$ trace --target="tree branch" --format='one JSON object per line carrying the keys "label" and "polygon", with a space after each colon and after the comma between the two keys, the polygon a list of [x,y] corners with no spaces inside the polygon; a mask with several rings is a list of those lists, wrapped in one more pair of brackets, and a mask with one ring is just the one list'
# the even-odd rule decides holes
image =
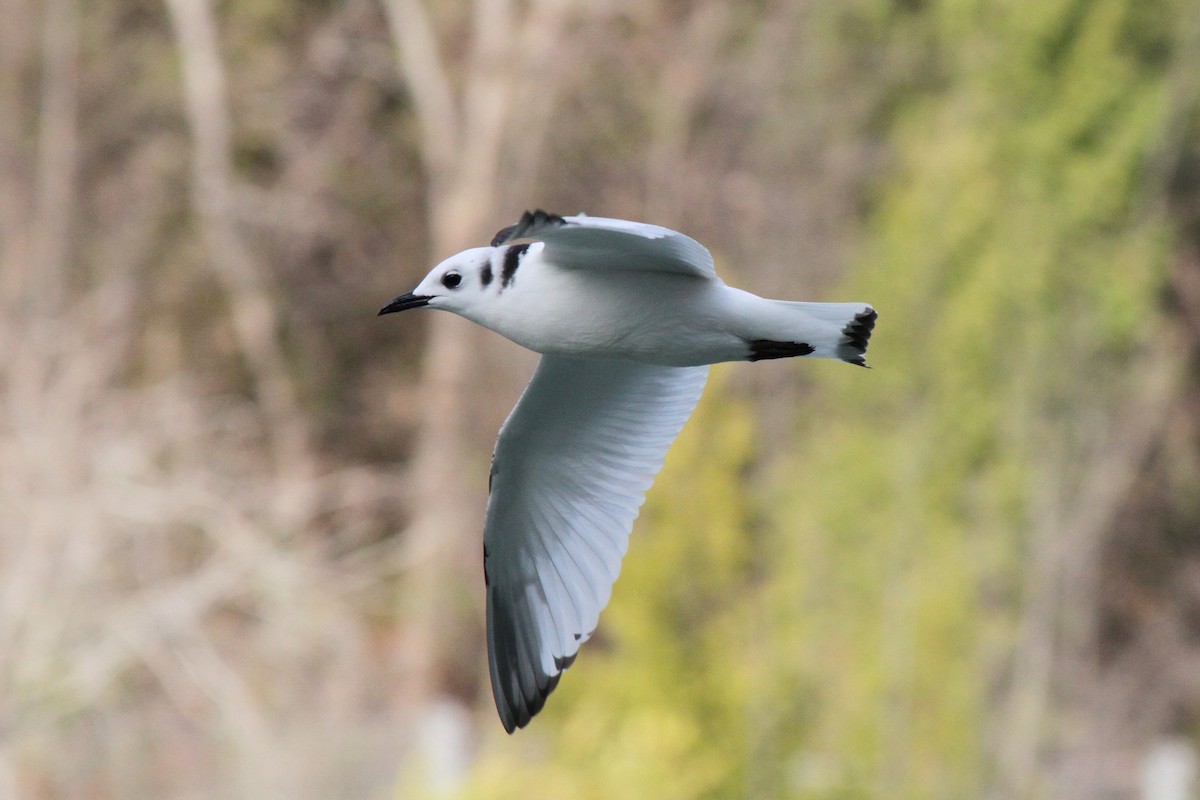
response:
{"label": "tree branch", "polygon": [[268,418],[277,470],[310,474],[308,424],[301,411],[277,334],[280,324],[264,272],[257,263],[236,224],[230,162],[232,127],[226,100],[225,75],[219,52],[216,25],[208,0],[166,0],[180,53],[187,111],[192,134],[193,201],[201,223],[203,237],[212,258],[212,264],[226,292],[238,341],[254,377],[258,397]]}
{"label": "tree branch", "polygon": [[459,114],[445,67],[440,55],[435,31],[423,3],[418,0],[385,0],[384,7],[399,61],[401,71],[412,97],[421,134],[421,154],[432,183],[445,181],[453,172],[462,137]]}

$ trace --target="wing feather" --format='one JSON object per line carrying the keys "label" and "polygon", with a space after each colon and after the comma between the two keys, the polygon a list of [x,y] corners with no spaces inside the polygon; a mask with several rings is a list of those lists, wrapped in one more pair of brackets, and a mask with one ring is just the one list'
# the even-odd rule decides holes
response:
{"label": "wing feather", "polygon": [[489,574],[487,622],[490,677],[499,714],[508,732],[525,725],[538,711],[597,624],[600,613],[609,600],[628,542],[628,535],[650,485],[660,469],[668,449],[690,415],[702,391],[708,367],[673,368],[623,362],[544,356],[528,388],[501,430],[494,457],[492,492],[488,506],[484,540]]}
{"label": "wing feather", "polygon": [[538,210],[532,212],[526,211],[518,222],[499,231],[492,240],[492,246],[499,246],[517,239],[530,238],[545,242],[544,258],[557,266],[570,269],[618,269],[672,272],[717,280],[712,255],[702,244],[683,234],[660,226],[625,220],[580,215],[565,217]]}
{"label": "wing feather", "polygon": [[[552,547],[541,535],[530,537],[536,548],[533,556],[540,563],[548,565],[546,579],[536,583],[541,592],[541,601],[544,605],[544,615],[539,614],[539,619],[548,620],[555,645],[550,655],[556,660],[561,657],[553,654],[565,654],[571,651],[572,637],[568,635],[568,630],[578,629],[581,624],[581,614],[572,595],[563,588],[565,584],[563,573],[558,564],[561,557],[556,558],[554,554],[563,552],[557,540]],[[556,609],[558,613],[550,613],[551,608]]]}

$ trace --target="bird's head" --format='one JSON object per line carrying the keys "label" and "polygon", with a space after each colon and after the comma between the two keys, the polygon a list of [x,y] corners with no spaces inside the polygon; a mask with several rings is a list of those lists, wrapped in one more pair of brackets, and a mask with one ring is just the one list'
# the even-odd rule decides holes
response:
{"label": "bird's head", "polygon": [[485,299],[484,291],[493,279],[491,261],[494,251],[493,247],[481,247],[467,250],[450,257],[431,270],[412,292],[395,297],[380,309],[379,316],[415,308],[427,307],[448,310],[470,318],[479,310]]}

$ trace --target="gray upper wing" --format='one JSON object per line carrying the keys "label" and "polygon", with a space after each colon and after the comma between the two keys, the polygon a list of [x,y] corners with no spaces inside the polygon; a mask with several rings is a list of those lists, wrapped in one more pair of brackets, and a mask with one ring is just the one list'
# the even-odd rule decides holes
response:
{"label": "gray upper wing", "polygon": [[712,255],[702,244],[683,234],[660,226],[624,220],[588,216],[583,214],[567,217],[554,215],[540,210],[525,213],[520,221],[499,231],[491,242],[494,247],[517,239],[530,238],[545,242],[544,258],[558,267],[581,269],[619,269],[664,271],[716,279]]}

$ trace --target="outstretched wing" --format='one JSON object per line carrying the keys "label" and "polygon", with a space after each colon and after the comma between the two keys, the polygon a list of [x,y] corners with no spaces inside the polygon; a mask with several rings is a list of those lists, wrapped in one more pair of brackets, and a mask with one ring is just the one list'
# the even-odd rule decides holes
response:
{"label": "outstretched wing", "polygon": [[540,210],[525,212],[520,221],[499,231],[491,242],[494,247],[517,239],[530,238],[545,242],[544,258],[562,268],[589,269],[618,269],[664,271],[716,279],[713,258],[707,248],[688,236],[660,226],[623,220],[587,216],[582,214],[566,218]]}
{"label": "outstretched wing", "polygon": [[539,710],[596,625],[601,611],[608,603],[634,520],[670,446],[695,407],[705,384],[708,367],[681,368],[545,355],[527,389],[501,429],[494,456],[484,538],[484,567],[487,584],[487,635],[491,681],[497,708],[507,732],[526,725]]}

